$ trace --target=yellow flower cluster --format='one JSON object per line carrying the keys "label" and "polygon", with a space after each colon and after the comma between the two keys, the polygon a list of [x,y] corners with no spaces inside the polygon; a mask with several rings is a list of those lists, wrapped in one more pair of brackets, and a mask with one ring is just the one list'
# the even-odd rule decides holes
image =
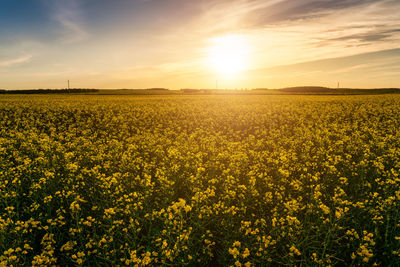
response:
{"label": "yellow flower cluster", "polygon": [[0,266],[51,266],[55,265],[114,266],[292,266],[400,266],[400,97],[396,95],[360,96],[118,96],[83,95],[32,96],[2,95],[0,99]]}

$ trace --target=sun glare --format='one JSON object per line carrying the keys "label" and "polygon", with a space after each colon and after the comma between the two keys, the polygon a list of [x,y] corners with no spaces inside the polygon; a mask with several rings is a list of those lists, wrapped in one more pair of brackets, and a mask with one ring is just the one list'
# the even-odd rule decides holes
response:
{"label": "sun glare", "polygon": [[218,37],[211,40],[211,44],[208,50],[208,64],[212,66],[217,73],[224,75],[232,75],[237,74],[247,68],[248,64],[248,55],[250,51],[249,45],[245,37],[241,35],[227,35]]}

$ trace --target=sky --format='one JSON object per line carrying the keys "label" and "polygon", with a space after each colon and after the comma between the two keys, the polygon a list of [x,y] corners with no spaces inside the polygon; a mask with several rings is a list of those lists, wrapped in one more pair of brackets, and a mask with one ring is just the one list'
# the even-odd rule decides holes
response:
{"label": "sky", "polygon": [[360,88],[400,87],[400,0],[395,0],[0,0],[0,89],[65,88],[69,79],[72,88],[168,88],[172,89],[191,88],[278,88],[294,86],[316,86],[337,87]]}

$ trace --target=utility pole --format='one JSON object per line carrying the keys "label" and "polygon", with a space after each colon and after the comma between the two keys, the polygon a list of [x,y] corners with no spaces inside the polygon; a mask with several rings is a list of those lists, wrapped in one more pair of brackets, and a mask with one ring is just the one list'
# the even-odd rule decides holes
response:
{"label": "utility pole", "polygon": [[338,82],[337,87],[339,90],[340,84],[340,83]]}
{"label": "utility pole", "polygon": [[68,90],[70,90],[70,81],[68,80],[67,82],[68,86]]}

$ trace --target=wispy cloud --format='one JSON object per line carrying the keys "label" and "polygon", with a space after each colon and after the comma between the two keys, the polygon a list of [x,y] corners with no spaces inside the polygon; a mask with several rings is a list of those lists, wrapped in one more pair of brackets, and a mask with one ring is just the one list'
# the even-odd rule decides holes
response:
{"label": "wispy cloud", "polygon": [[59,23],[63,28],[61,31],[62,35],[62,40],[66,43],[74,43],[82,41],[88,38],[89,34],[84,25],[83,18],[83,9],[81,6],[81,1],[77,0],[59,1],[52,0],[47,0],[46,2],[50,9],[52,19]]}
{"label": "wispy cloud", "polygon": [[[309,85],[312,84],[316,85],[335,86],[338,81],[350,87],[356,87],[366,81],[369,81],[361,87],[391,87],[396,86],[396,78],[394,74],[400,71],[398,63],[400,59],[400,49],[386,50],[349,56],[315,60],[301,63],[277,66],[263,69],[258,69],[249,71],[252,77],[263,77],[269,79],[271,83],[282,84],[284,78],[286,84],[283,86],[291,86],[298,85],[298,81],[300,80]],[[384,80],[388,76],[392,77],[392,80]],[[270,77],[264,77],[267,73]]]}
{"label": "wispy cloud", "polygon": [[223,26],[226,22],[239,21],[239,27],[260,28],[267,26],[267,27],[292,21],[299,21],[303,23],[308,19],[313,19],[333,14],[337,16],[341,15],[341,10],[357,9],[361,11],[368,9],[374,9],[384,7],[388,8],[387,12],[383,14],[379,11],[375,13],[381,16],[400,13],[393,7],[399,6],[398,1],[394,0],[300,0],[292,1],[294,0],[213,0],[205,3],[201,1],[203,8],[208,19],[213,18]]}
{"label": "wispy cloud", "polygon": [[25,55],[23,56],[22,56],[15,58],[3,60],[0,60],[0,67],[10,67],[10,66],[23,63],[28,62],[31,60],[32,56],[30,55]]}
{"label": "wispy cloud", "polygon": [[354,69],[378,67],[381,68],[387,65],[393,65],[397,66],[397,64],[392,64],[400,61],[400,49],[391,49],[389,50],[385,50],[374,52],[358,54],[357,55],[340,57],[333,57],[325,59],[321,59],[294,64],[277,66],[269,69],[267,71],[275,70],[284,73],[290,72],[299,69],[310,71],[313,71],[317,69],[326,72],[336,72],[344,70],[350,70],[350,68]]}
{"label": "wispy cloud", "polygon": [[77,75],[71,70],[68,70],[64,71],[57,71],[43,72],[39,72],[25,73],[24,76],[27,77],[47,77],[58,76],[62,77],[68,75],[74,74]]}
{"label": "wispy cloud", "polygon": [[349,56],[358,54],[384,50],[398,48],[400,43],[400,1],[396,0],[296,0],[252,0],[248,1],[238,0],[215,0],[208,3],[202,20],[209,22],[209,34],[216,35],[226,32],[240,32],[252,39],[258,53],[255,57],[258,63],[267,66],[296,63],[327,58]]}

